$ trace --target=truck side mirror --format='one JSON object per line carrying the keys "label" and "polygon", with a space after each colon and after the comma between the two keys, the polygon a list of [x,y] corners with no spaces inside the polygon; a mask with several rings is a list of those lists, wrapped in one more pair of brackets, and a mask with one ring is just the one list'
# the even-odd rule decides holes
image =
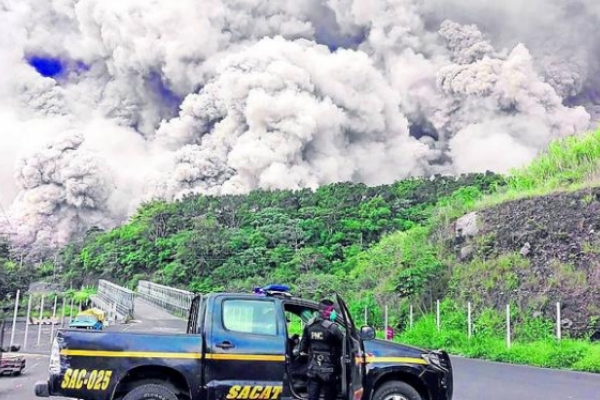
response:
{"label": "truck side mirror", "polygon": [[374,339],[376,337],[376,333],[374,328],[370,326],[362,326],[360,330],[360,335],[361,339],[366,341]]}

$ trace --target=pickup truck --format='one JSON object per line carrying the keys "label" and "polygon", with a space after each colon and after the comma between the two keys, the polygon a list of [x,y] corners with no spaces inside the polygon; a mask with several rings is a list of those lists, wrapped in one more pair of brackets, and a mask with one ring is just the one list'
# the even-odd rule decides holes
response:
{"label": "pickup truck", "polygon": [[[86,400],[256,400],[303,399],[307,397],[305,369],[307,361],[297,352],[298,336],[293,334],[293,320],[299,321],[300,327],[318,314],[318,302],[292,296],[289,292],[265,290],[260,295],[249,293],[215,293],[195,297],[190,308],[186,334],[166,334],[60,329],[53,344],[50,361],[48,381],[36,382],[35,392],[38,397],[62,396]],[[342,400],[451,400],[453,392],[453,374],[449,355],[443,351],[429,351],[381,340],[375,340],[375,330],[368,326],[356,327],[342,297],[336,296],[337,321],[345,336],[339,381],[338,398]]]}

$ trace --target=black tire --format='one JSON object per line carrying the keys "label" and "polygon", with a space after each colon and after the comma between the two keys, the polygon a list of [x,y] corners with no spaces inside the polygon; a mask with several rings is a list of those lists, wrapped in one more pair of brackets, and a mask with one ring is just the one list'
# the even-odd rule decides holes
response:
{"label": "black tire", "polygon": [[377,389],[373,397],[373,400],[423,400],[420,394],[410,385],[404,382],[398,381],[392,381],[384,384]]}
{"label": "black tire", "polygon": [[170,389],[165,386],[158,384],[147,384],[136,387],[128,393],[122,400],[179,400],[176,394]]}

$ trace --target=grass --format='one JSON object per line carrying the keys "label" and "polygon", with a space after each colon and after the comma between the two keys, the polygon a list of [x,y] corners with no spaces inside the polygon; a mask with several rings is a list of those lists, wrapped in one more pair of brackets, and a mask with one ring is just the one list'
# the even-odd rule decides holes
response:
{"label": "grass", "polygon": [[444,202],[440,204],[433,220],[434,224],[446,223],[469,212],[478,211],[498,205],[506,202],[547,195],[552,193],[571,192],[600,185],[600,128],[599,130],[581,135],[568,137],[553,141],[546,150],[542,153],[527,166],[512,170],[506,179],[506,185],[499,186],[491,194],[485,195],[478,193],[475,188],[466,188],[458,190]]}
{"label": "grass", "polygon": [[442,348],[452,354],[472,358],[477,358],[507,363],[528,365],[540,367],[600,373],[600,344],[567,338],[560,341],[553,337],[550,328],[552,324],[547,321],[539,321],[525,320],[521,322],[521,329],[516,329],[514,333],[516,337],[512,338],[511,348],[507,347],[506,338],[502,336],[502,316],[492,310],[486,310],[486,315],[474,323],[476,328],[473,336],[468,339],[466,318],[463,313],[456,311],[443,314],[441,331],[437,331],[435,315],[427,315],[416,321],[413,327],[400,334],[395,340],[399,342],[429,349]]}
{"label": "grass", "polygon": [[510,189],[519,192],[525,192],[542,188],[554,189],[567,187],[574,184],[583,183],[592,178],[594,173],[598,172],[598,162],[600,158],[600,130],[589,134],[578,136],[572,136],[552,142],[545,152],[524,168],[512,171],[508,182]]}
{"label": "grass", "polygon": [[594,132],[578,136],[571,136],[552,142],[547,149],[527,166],[519,169],[512,170],[507,180],[507,185],[506,189],[484,199],[477,204],[477,208],[488,207],[502,202],[524,198],[545,195],[554,192],[564,191],[569,192],[592,186],[597,186],[600,172],[600,129]]}

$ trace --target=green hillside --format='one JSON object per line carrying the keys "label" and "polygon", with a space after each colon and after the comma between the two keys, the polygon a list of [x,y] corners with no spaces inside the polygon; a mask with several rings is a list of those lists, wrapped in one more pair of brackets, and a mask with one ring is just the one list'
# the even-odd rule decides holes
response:
{"label": "green hillside", "polygon": [[438,203],[460,189],[468,188],[478,193],[488,192],[504,182],[500,176],[490,174],[455,177],[436,177],[430,180],[412,179],[385,186],[369,187],[361,184],[343,183],[328,185],[314,191],[255,191],[245,196],[193,196],[174,203],[156,202],[144,205],[129,223],[109,232],[90,231],[82,242],[71,244],[61,252],[61,261],[65,267],[64,279],[77,285],[94,283],[98,278],[108,278],[133,287],[140,278],[157,280],[166,284],[201,292],[217,290],[249,290],[255,285],[278,281],[293,285],[295,289],[314,296],[334,290],[345,291],[354,269],[361,267],[359,254],[380,240],[383,235],[393,232],[406,232],[427,224]]}

